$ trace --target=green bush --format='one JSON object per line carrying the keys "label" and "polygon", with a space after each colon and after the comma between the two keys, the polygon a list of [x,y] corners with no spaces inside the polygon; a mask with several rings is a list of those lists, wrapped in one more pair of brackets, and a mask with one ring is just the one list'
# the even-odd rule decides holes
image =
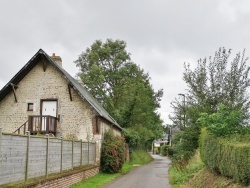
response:
{"label": "green bush", "polygon": [[161,155],[164,156],[172,156],[173,155],[173,151],[171,146],[167,145],[162,145],[161,148]]}
{"label": "green bush", "polygon": [[138,147],[139,139],[140,141],[140,137],[138,133],[139,132],[137,132],[131,128],[126,128],[128,129],[124,129],[122,133],[125,138],[126,143],[128,144],[130,149],[136,149]]}
{"label": "green bush", "polygon": [[243,116],[243,112],[240,110],[231,110],[230,108],[223,104],[221,104],[217,112],[212,114],[205,113],[201,113],[201,117],[197,120],[198,123],[204,127],[207,127],[208,132],[210,133],[216,137],[226,137],[230,135],[238,133],[243,134],[247,132],[249,130],[242,124],[243,122],[244,117]]}
{"label": "green bush", "polygon": [[200,133],[200,129],[198,126],[194,125],[191,127],[187,127],[182,131],[176,134],[173,140],[173,147],[172,145],[173,156],[172,158],[174,163],[176,162],[183,161],[181,162],[186,161],[192,157],[195,153],[196,149],[198,148],[199,144],[198,142]]}
{"label": "green bush", "polygon": [[163,156],[167,156],[168,154],[168,150],[169,146],[167,145],[162,145],[160,148],[161,152],[159,153]]}
{"label": "green bush", "polygon": [[120,171],[121,171],[123,163],[124,163],[124,144],[125,146],[124,138],[119,136],[115,136],[112,131],[109,131],[105,133],[104,137],[104,141],[102,145],[101,154],[101,171],[105,173],[116,173]]}
{"label": "green bush", "polygon": [[[235,181],[247,184],[250,184],[250,144],[247,142],[239,142],[241,136],[239,135],[232,136],[228,138],[216,138],[208,134],[208,132],[203,128],[200,140],[200,147],[201,157],[203,161],[208,167],[210,169],[225,176],[232,177]],[[249,137],[249,135],[243,135],[242,137]]]}

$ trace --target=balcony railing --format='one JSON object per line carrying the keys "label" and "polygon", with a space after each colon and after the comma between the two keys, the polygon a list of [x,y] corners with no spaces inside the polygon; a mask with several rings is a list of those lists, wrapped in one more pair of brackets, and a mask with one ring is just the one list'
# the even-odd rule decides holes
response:
{"label": "balcony railing", "polygon": [[52,116],[29,116],[28,123],[28,132],[29,130],[31,134],[36,134],[38,133],[43,134],[47,134],[51,133],[55,135],[56,134],[57,124],[57,118]]}
{"label": "balcony railing", "polygon": [[21,134],[25,135],[28,127],[28,119],[26,122],[17,129],[14,131],[14,133]]}
{"label": "balcony railing", "polygon": [[16,130],[15,129],[14,133],[21,134],[26,134],[26,131],[30,131],[31,134],[47,134],[51,133],[55,135],[56,134],[57,126],[57,118],[52,116],[28,116],[28,121],[27,121]]}

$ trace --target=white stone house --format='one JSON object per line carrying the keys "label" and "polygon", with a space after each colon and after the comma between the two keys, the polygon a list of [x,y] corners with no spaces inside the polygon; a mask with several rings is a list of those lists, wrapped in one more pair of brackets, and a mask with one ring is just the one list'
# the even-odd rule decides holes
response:
{"label": "white stone house", "polygon": [[121,135],[122,128],[119,125],[86,89],[65,71],[62,67],[61,57],[55,55],[51,56],[47,55],[41,48],[24,66],[0,91],[0,127],[2,127],[3,132],[7,132],[23,134],[28,130],[32,134],[46,134],[50,133],[59,137],[81,139],[84,141],[100,141],[103,137],[104,132],[109,129],[112,129],[116,134]]}

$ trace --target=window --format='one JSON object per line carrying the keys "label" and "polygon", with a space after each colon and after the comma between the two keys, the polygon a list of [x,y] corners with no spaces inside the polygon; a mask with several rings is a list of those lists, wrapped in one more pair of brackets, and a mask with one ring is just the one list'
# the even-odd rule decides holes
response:
{"label": "window", "polygon": [[26,110],[31,111],[33,111],[33,105],[34,107],[33,103],[28,103],[28,109]]}

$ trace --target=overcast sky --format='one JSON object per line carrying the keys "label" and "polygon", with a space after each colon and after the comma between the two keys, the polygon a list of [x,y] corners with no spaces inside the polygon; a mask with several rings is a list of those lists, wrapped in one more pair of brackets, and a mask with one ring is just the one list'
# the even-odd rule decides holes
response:
{"label": "overcast sky", "polygon": [[180,93],[185,93],[186,86],[182,78],[184,62],[190,62],[194,68],[198,59],[211,56],[221,47],[232,48],[232,56],[246,48],[246,55],[250,57],[250,1],[244,0],[237,1],[233,0],[130,0],[73,0],[0,0],[0,89],[4,86],[31,58],[41,47],[50,56],[53,52],[62,57],[64,69],[74,77],[78,71],[73,61],[77,59],[78,55],[99,38],[105,42],[107,38],[124,40],[127,44],[127,50],[131,55],[132,60],[150,74],[152,84],[155,90],[164,88],[164,94],[160,110],[161,116],[165,123],[170,123],[168,116],[172,111],[169,104]]}

